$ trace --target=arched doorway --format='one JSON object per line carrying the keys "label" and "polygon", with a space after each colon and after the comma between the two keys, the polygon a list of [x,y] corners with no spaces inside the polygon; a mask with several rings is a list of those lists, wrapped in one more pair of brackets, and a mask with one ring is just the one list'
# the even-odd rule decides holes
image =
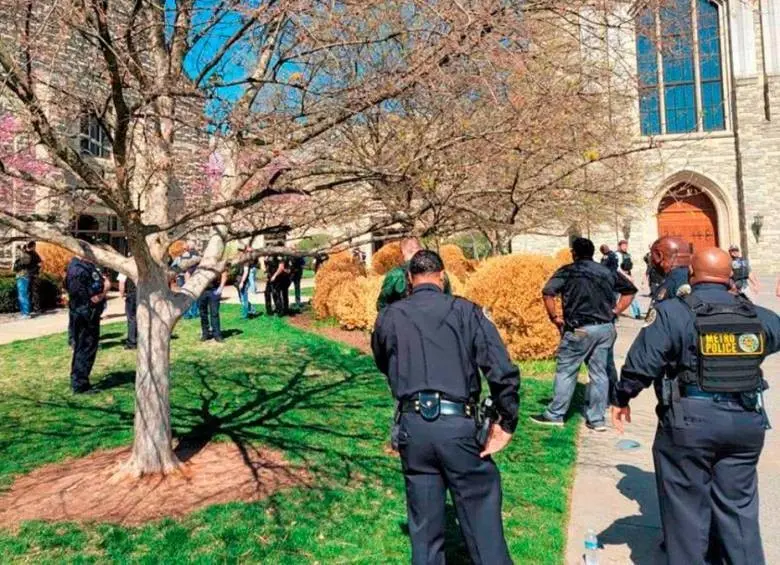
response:
{"label": "arched doorway", "polygon": [[687,184],[679,184],[668,191],[661,201],[658,208],[658,229],[659,237],[666,236],[674,236],[681,237],[691,245],[692,251],[706,247],[718,246],[718,219],[715,205],[708,195],[693,185]]}

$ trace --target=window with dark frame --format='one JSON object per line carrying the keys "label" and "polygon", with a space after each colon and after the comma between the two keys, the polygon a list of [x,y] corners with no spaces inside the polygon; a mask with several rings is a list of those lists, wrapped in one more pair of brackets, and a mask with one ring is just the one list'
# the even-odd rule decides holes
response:
{"label": "window with dark frame", "polygon": [[676,134],[700,131],[707,132],[725,129],[725,109],[723,87],[719,13],[717,5],[709,0],[674,0],[670,4],[661,8],[648,8],[637,17],[636,43],[639,93],[640,126],[642,135]]}
{"label": "window with dark frame", "polygon": [[111,142],[108,134],[98,118],[93,114],[86,114],[81,117],[80,132],[80,147],[82,155],[88,155],[101,158],[108,158],[111,154]]}

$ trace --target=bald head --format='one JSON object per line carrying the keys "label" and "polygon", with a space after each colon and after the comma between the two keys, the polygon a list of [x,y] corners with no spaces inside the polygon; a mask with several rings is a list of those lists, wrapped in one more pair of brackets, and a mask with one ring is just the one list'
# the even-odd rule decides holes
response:
{"label": "bald head", "polygon": [[728,253],[718,248],[710,247],[696,252],[692,258],[690,268],[691,272],[690,281],[692,285],[703,283],[715,283],[728,285],[732,274],[731,259]]}
{"label": "bald head", "polygon": [[690,258],[689,246],[687,242],[681,238],[670,236],[665,236],[655,241],[651,248],[651,256],[654,266],[664,273],[668,273],[673,269],[677,267],[688,267],[690,264]]}
{"label": "bald head", "polygon": [[423,248],[417,238],[406,238],[401,241],[400,246],[401,251],[405,261],[410,261],[415,254]]}

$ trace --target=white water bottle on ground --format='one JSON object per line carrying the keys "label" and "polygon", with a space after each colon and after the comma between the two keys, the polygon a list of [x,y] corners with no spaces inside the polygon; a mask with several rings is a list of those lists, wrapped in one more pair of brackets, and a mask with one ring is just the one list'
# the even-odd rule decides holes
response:
{"label": "white water bottle on ground", "polygon": [[598,565],[598,540],[594,530],[588,530],[584,543],[585,548],[584,559],[584,565]]}

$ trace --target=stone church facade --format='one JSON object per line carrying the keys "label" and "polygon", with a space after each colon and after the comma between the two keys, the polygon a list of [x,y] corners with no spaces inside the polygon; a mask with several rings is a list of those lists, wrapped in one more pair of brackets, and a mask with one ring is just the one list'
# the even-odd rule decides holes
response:
{"label": "stone church facade", "polygon": [[[597,244],[606,243],[614,248],[618,239],[628,239],[636,261],[657,237],[669,234],[683,237],[694,247],[740,245],[759,275],[780,274],[780,0],[673,0],[662,8],[646,8],[633,12],[622,44],[629,47],[638,94],[635,108],[637,145],[652,141],[654,148],[640,154],[642,201],[634,212],[585,233]],[[513,240],[513,251],[553,251],[568,246],[567,237],[519,236]],[[664,49],[664,45],[674,42],[674,50]]]}

